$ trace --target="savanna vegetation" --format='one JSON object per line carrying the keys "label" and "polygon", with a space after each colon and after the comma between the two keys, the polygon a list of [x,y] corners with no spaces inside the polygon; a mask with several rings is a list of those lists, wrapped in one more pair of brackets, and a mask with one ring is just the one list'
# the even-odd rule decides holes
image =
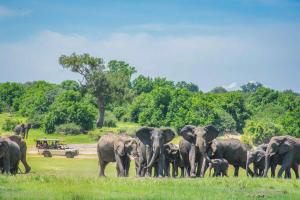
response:
{"label": "savanna vegetation", "polygon": [[[66,143],[94,143],[104,133],[109,132],[135,134],[135,130],[141,126],[170,127],[178,131],[185,125],[190,124],[198,126],[211,124],[218,128],[222,133],[240,133],[244,143],[251,145],[259,144],[268,140],[275,135],[283,135],[288,134],[300,138],[300,95],[290,90],[279,91],[266,87],[260,83],[247,83],[238,90],[234,91],[228,91],[224,88],[219,86],[208,92],[203,92],[196,84],[183,81],[177,82],[159,77],[154,78],[142,75],[135,76],[136,71],[134,67],[123,61],[109,61],[106,65],[103,59],[85,54],[81,55],[73,54],[69,56],[62,55],[58,61],[63,67],[81,75],[83,81],[66,80],[59,84],[40,81],[21,83],[8,82],[0,84],[0,134],[11,133],[16,124],[23,122],[31,123],[34,129],[30,130],[29,137],[26,141],[29,147],[34,146],[36,138],[63,138]],[[74,159],[37,157],[30,155],[28,161],[33,169],[28,175],[0,176],[0,199],[261,199],[295,199],[299,197],[299,191],[300,183],[294,179],[290,180],[261,178],[247,178],[243,169],[239,178],[232,177],[233,169],[230,167],[229,178],[192,179],[170,178],[159,179],[134,177],[134,163],[130,169],[130,178],[116,178],[115,166],[109,163],[106,173],[109,178],[98,178],[98,164],[96,158],[78,158]],[[180,137],[176,137],[172,143],[178,143]]]}
{"label": "savanna vegetation", "polygon": [[[106,65],[103,59],[85,54],[81,55],[73,54],[69,56],[62,55],[58,61],[63,67],[81,75],[83,81],[66,80],[59,84],[49,83],[45,81],[39,81],[23,83],[17,83],[9,82],[0,84],[0,113],[10,113],[15,117],[2,120],[1,128],[5,131],[11,131],[14,125],[21,121],[26,121],[32,124],[34,128],[38,129],[47,134],[58,133],[68,135],[85,134],[90,133],[95,139],[104,130],[110,130],[106,127],[115,128],[119,123],[139,124],[135,126],[171,127],[177,130],[181,129],[185,124],[200,125],[214,124],[221,132],[234,132],[243,134],[242,138],[247,144],[260,143],[266,141],[275,135],[289,134],[298,137],[300,136],[300,95],[290,90],[280,91],[265,87],[260,83],[251,82],[241,86],[240,90],[230,91],[218,86],[209,92],[202,92],[196,84],[190,83],[184,81],[176,82],[159,77],[155,78],[140,75],[132,78],[136,71],[134,67],[122,61],[111,60]],[[126,128],[119,128],[116,132],[127,132]]]}

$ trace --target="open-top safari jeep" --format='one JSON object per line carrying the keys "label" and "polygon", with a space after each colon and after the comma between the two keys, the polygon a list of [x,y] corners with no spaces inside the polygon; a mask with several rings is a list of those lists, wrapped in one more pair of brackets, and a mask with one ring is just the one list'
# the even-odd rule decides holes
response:
{"label": "open-top safari jeep", "polygon": [[79,154],[79,150],[78,149],[70,148],[63,144],[61,142],[59,139],[37,139],[36,142],[36,148],[38,149],[38,153],[41,155],[44,155],[44,157],[52,157],[53,155],[58,156],[65,156],[68,158],[73,158]]}

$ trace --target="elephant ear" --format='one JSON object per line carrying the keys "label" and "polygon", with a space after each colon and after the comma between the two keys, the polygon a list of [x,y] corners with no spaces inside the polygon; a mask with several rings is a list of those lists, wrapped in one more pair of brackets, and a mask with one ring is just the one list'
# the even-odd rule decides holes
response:
{"label": "elephant ear", "polygon": [[9,146],[8,141],[7,141],[4,139],[0,138],[0,158],[2,158],[5,153],[9,150]]}
{"label": "elephant ear", "polygon": [[195,143],[195,137],[196,137],[195,133],[195,129],[196,127],[191,125],[187,125],[183,127],[180,132],[179,135],[181,135],[183,138],[191,143]]}
{"label": "elephant ear", "polygon": [[115,151],[118,155],[123,156],[125,155],[125,143],[122,141],[118,141],[115,145],[114,147]]}
{"label": "elephant ear", "polygon": [[292,150],[293,149],[293,145],[288,141],[286,141],[282,143],[279,148],[279,154],[283,154],[287,152]]}
{"label": "elephant ear", "polygon": [[209,125],[202,128],[204,129],[203,138],[204,138],[206,142],[210,143],[211,142],[219,135],[219,131],[212,125]]}
{"label": "elephant ear", "polygon": [[154,128],[150,127],[144,127],[140,128],[138,131],[137,129],[136,136],[143,144],[147,145],[151,145],[151,137],[152,133],[154,130]]}
{"label": "elephant ear", "polygon": [[161,129],[163,137],[164,137],[164,142],[165,144],[169,142],[175,137],[175,133],[172,129],[168,128],[164,128],[162,129]]}

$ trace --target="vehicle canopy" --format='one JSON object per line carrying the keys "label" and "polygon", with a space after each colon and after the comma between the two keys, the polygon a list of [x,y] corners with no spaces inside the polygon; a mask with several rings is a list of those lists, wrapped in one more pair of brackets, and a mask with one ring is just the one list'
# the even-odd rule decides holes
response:
{"label": "vehicle canopy", "polygon": [[48,139],[44,138],[42,139],[37,139],[36,142],[36,147],[41,148],[45,148],[52,147],[57,148],[62,145],[61,142],[63,140],[57,139]]}

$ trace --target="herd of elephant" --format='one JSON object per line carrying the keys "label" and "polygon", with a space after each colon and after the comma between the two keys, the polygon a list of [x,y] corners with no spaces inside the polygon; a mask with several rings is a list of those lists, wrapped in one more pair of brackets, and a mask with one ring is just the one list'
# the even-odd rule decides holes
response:
{"label": "herd of elephant", "polygon": [[[247,176],[266,177],[270,167],[271,169],[271,176],[275,178],[275,170],[277,165],[282,165],[277,175],[280,178],[285,173],[284,178],[291,178],[291,174],[290,169],[292,168],[295,174],[296,178],[299,178],[298,165],[300,162],[300,139],[288,135],[284,136],[276,136],[272,137],[269,143],[260,145],[255,150],[248,150],[245,144],[237,139],[216,139],[219,133],[215,127],[211,125],[202,127],[198,127],[190,125],[185,125],[177,135],[183,136],[178,145],[170,143],[176,135],[172,129],[166,128],[159,129],[149,127],[145,127],[138,129],[134,138],[124,134],[106,134],[99,139],[97,146],[97,151],[100,169],[99,176],[105,176],[105,168],[109,162],[116,162],[116,166],[117,176],[129,176],[130,160],[135,159],[135,166],[136,176],[141,177],[147,176],[148,177],[175,177],[179,176],[178,168],[181,172],[180,177],[203,177],[208,168],[210,177],[211,173],[213,169],[213,176],[228,176],[228,165],[234,166],[234,176],[238,176],[239,172],[239,167],[245,169]],[[249,169],[252,163],[254,169]],[[171,166],[172,164],[172,171],[170,174]]]}

